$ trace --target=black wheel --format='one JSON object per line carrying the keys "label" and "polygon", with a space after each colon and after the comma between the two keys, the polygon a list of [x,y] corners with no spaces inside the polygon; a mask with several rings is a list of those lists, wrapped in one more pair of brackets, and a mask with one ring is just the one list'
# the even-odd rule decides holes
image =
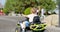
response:
{"label": "black wheel", "polygon": [[21,32],[21,28],[18,28],[18,26],[15,30],[15,32]]}
{"label": "black wheel", "polygon": [[18,32],[18,28],[17,29],[16,27],[15,32]]}

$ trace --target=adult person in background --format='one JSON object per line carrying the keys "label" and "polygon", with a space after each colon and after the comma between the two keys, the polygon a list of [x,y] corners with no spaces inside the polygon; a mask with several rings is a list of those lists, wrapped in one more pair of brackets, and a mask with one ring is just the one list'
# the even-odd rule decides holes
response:
{"label": "adult person in background", "polygon": [[1,16],[6,14],[2,11],[4,10],[0,10],[0,14]]}

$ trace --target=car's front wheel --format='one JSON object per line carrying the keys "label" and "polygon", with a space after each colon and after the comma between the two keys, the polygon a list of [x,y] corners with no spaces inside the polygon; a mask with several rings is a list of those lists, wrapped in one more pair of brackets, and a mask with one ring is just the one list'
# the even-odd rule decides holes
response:
{"label": "car's front wheel", "polygon": [[19,28],[16,28],[15,31],[16,32],[20,32],[23,31]]}

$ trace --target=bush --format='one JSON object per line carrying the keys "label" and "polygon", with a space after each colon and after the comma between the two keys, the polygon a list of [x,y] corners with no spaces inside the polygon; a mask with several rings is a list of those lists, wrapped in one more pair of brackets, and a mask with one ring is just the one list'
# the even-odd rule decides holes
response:
{"label": "bush", "polygon": [[27,15],[31,13],[30,10],[32,8],[28,7],[30,8],[25,9],[24,14]]}
{"label": "bush", "polygon": [[3,9],[3,11],[7,16],[9,13],[9,11],[5,9]]}

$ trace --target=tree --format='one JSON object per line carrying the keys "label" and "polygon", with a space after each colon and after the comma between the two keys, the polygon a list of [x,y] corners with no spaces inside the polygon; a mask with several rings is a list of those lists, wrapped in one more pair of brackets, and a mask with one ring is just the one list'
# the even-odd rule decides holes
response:
{"label": "tree", "polygon": [[42,9],[43,7],[46,11],[46,16],[48,13],[48,11],[53,11],[56,7],[56,3],[54,1],[50,0],[40,0],[40,5]]}
{"label": "tree", "polygon": [[14,11],[15,7],[12,5],[16,5],[15,4],[14,0],[7,0],[3,9],[4,12],[8,14],[8,12]]}
{"label": "tree", "polygon": [[31,7],[35,7],[40,6],[45,9],[47,10],[45,11],[49,11],[52,10],[56,8],[56,3],[54,1],[50,0],[7,0],[5,7],[7,10],[11,11],[15,11],[19,13],[21,12],[22,14],[26,8]]}

